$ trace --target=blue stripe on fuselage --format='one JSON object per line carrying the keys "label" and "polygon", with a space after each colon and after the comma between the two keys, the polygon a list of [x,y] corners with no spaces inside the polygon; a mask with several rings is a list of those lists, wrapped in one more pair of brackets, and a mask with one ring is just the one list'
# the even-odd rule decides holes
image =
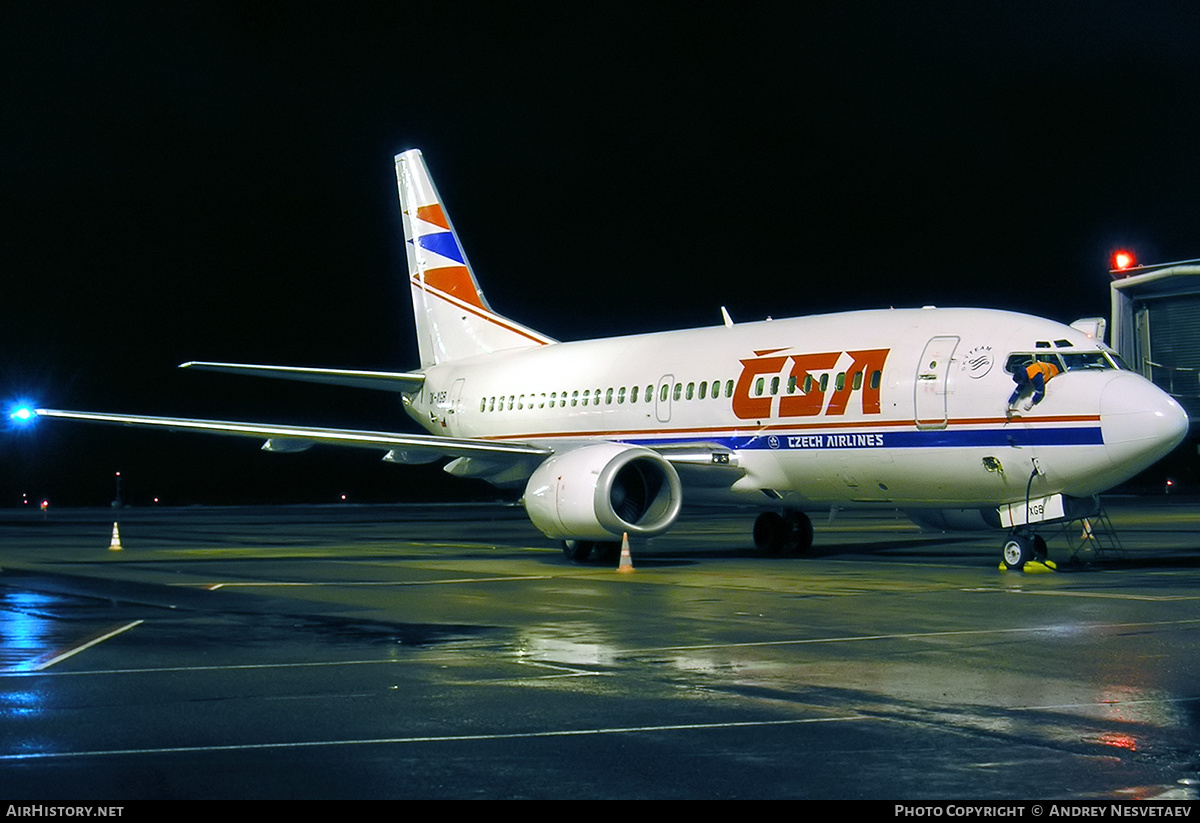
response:
{"label": "blue stripe on fuselage", "polygon": [[1090,427],[1027,429],[933,430],[805,433],[797,434],[775,433],[768,435],[727,436],[710,438],[629,439],[624,442],[648,446],[704,442],[717,444],[730,449],[805,450],[817,449],[938,448],[1064,446],[1104,445],[1100,426]]}

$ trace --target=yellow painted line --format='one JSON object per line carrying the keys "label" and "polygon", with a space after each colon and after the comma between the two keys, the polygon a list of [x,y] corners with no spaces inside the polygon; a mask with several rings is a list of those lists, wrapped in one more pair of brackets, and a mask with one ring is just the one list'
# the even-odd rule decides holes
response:
{"label": "yellow painted line", "polygon": [[[963,630],[868,635],[744,642],[738,643],[721,643],[675,646],[651,647],[625,650],[625,653],[659,653],[663,652],[803,645],[914,639],[995,636],[1023,634],[1060,633],[1062,626],[1047,626],[998,629]],[[1081,624],[1071,627],[1080,630],[1095,630],[1166,627],[1200,624],[1200,618],[1182,620],[1109,624],[1105,623]]]}
{"label": "yellow painted line", "polygon": [[1098,592],[1013,590],[996,589],[996,591],[1005,591],[1012,594],[1021,594],[1045,596],[1077,597],[1088,598],[1160,602],[1171,602],[1193,600],[1200,600],[1200,595],[1190,596],[1163,596],[1122,594]]}

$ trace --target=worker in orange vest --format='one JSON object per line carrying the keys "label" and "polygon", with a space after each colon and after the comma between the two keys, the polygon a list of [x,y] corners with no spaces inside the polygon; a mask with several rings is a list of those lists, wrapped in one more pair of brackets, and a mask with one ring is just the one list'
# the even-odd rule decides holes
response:
{"label": "worker in orange vest", "polygon": [[1020,397],[1032,391],[1032,397],[1025,407],[1027,411],[1043,399],[1045,392],[1045,383],[1059,373],[1059,368],[1053,363],[1042,361],[1031,361],[1014,371],[1013,378],[1017,385],[1008,402],[1010,406],[1016,403]]}

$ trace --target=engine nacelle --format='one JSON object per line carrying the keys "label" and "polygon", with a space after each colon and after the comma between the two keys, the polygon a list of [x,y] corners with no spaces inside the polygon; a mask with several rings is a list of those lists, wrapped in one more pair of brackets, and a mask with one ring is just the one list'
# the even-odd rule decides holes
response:
{"label": "engine nacelle", "polygon": [[909,509],[904,512],[913,522],[920,526],[945,531],[968,531],[1001,528],[1001,522],[995,509],[973,508],[975,509]]}
{"label": "engine nacelle", "polygon": [[551,456],[537,468],[528,481],[522,502],[531,521],[545,536],[557,539],[614,540],[627,531],[630,535],[651,536],[665,532],[679,515],[682,499],[681,483],[674,467],[658,453],[641,447],[612,443],[598,443]]}

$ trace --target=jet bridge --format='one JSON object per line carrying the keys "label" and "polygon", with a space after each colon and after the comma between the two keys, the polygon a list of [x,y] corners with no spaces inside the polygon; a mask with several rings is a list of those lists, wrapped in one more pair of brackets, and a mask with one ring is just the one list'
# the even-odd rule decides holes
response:
{"label": "jet bridge", "polygon": [[1111,287],[1113,346],[1129,366],[1145,376],[1177,400],[1189,414],[1191,438],[1200,436],[1200,259],[1150,266],[1132,266],[1114,269]]}

